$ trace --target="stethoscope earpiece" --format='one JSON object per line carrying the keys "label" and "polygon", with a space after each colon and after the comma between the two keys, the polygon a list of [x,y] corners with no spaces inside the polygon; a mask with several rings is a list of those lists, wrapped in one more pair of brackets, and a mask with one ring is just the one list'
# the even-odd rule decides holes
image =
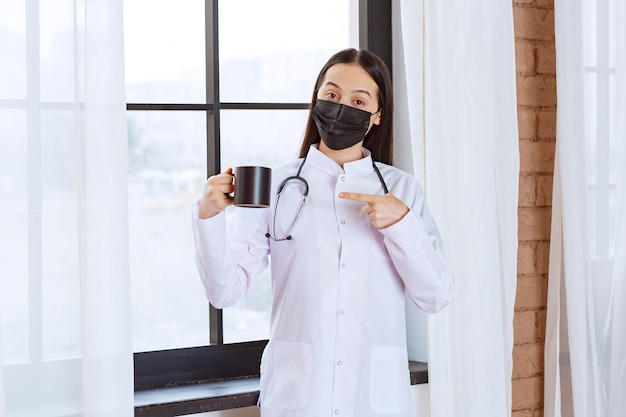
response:
{"label": "stethoscope earpiece", "polygon": [[292,240],[292,235],[289,235],[284,238],[274,238],[269,232],[265,234],[266,239],[267,238],[271,238],[272,240],[279,241],[288,240]]}

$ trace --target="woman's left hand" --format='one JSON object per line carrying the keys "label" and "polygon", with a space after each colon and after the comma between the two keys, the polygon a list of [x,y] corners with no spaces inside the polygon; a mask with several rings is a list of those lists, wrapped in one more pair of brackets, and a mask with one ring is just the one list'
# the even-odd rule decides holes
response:
{"label": "woman's left hand", "polygon": [[368,216],[376,229],[382,229],[391,226],[399,221],[409,212],[409,208],[405,204],[392,194],[388,193],[384,195],[379,195],[345,192],[341,192],[338,197],[366,203],[366,205],[362,208],[362,212]]}

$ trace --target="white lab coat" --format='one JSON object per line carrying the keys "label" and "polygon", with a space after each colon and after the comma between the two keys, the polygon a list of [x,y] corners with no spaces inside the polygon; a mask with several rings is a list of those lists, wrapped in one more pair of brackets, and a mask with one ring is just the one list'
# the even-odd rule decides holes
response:
{"label": "white lab coat", "polygon": [[[338,198],[341,191],[377,194],[383,194],[382,186],[373,168],[369,151],[363,159],[344,164],[343,169],[313,146],[301,172],[310,187],[309,196],[292,232],[293,240],[275,242],[265,236],[271,229],[274,208],[264,209],[237,208],[231,229],[227,232],[224,212],[210,219],[198,220],[196,205],[193,222],[196,242],[196,262],[209,299],[214,306],[222,308],[233,304],[245,294],[253,278],[267,266],[270,253],[273,298],[269,342],[262,356],[260,405],[262,417],[302,416],[307,417],[328,417],[413,416],[405,332],[405,291],[420,308],[428,312],[438,312],[451,301],[453,279],[446,266],[438,230],[427,208],[421,188],[413,177],[391,166],[376,163],[390,191],[411,209],[400,222],[379,231],[360,210],[364,203]],[[302,196],[293,194],[281,197],[276,234],[282,234]],[[272,170],[274,193],[283,179],[296,174],[301,158]]]}

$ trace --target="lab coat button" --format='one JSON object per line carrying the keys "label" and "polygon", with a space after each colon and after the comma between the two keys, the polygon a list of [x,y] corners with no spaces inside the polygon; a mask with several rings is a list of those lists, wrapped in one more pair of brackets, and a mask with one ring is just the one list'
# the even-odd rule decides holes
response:
{"label": "lab coat button", "polygon": [[340,220],[342,221],[339,223],[344,224],[347,222],[345,220]]}
{"label": "lab coat button", "polygon": [[337,361],[337,365],[340,366],[342,365],[342,361]]}
{"label": "lab coat button", "polygon": [[339,313],[340,315],[344,315],[344,311],[342,310],[340,310]]}
{"label": "lab coat button", "polygon": [[336,415],[340,414],[339,413],[339,410],[335,410],[334,413]]}
{"label": "lab coat button", "polygon": [[346,268],[347,264],[346,266],[346,263],[342,263],[341,267],[342,265],[342,268]]}
{"label": "lab coat button", "polygon": [[345,181],[345,176],[342,176],[341,179],[341,181]]}

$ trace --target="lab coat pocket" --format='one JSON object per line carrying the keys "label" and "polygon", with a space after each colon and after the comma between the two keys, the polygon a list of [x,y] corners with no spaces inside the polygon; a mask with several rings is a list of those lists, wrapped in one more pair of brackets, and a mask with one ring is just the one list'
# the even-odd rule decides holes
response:
{"label": "lab coat pocket", "polygon": [[280,408],[299,411],[305,408],[310,400],[312,365],[312,345],[307,343],[300,343],[277,341],[271,341],[271,359],[261,365],[269,374],[270,378],[262,383],[262,393],[264,389],[263,385],[266,385],[262,399],[263,405],[272,405]]}
{"label": "lab coat pocket", "polygon": [[403,412],[407,410],[410,404],[410,376],[408,366],[408,358],[405,346],[381,346],[372,348],[371,359],[370,390],[370,405],[375,412],[382,414],[395,414]]}

